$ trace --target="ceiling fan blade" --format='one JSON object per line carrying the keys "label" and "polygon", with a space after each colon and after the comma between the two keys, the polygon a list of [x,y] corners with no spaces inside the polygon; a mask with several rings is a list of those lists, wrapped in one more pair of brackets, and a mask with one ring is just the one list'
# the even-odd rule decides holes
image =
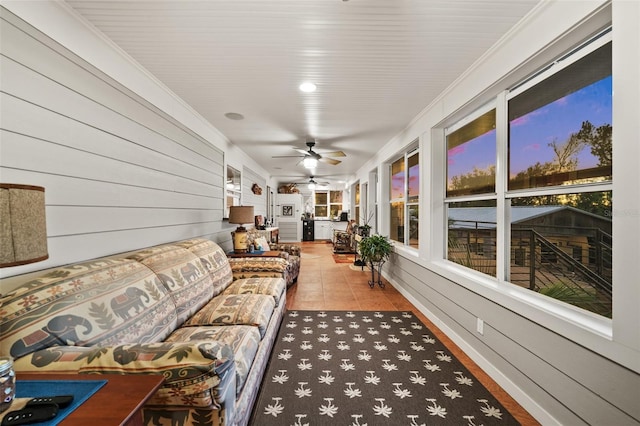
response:
{"label": "ceiling fan blade", "polygon": [[336,157],[346,157],[346,155],[344,152],[340,151],[334,151],[332,152],[321,152],[322,157],[323,156]]}
{"label": "ceiling fan blade", "polygon": [[341,161],[340,160],[336,160],[331,158],[322,157],[318,160],[321,162],[328,163],[326,164],[336,165],[341,163]]}
{"label": "ceiling fan blade", "polygon": [[294,148],[294,150],[302,154],[307,155],[309,154],[309,151],[302,149]]}
{"label": "ceiling fan blade", "polygon": [[270,158],[301,158],[304,156],[296,155],[293,155],[289,156],[273,156]]}

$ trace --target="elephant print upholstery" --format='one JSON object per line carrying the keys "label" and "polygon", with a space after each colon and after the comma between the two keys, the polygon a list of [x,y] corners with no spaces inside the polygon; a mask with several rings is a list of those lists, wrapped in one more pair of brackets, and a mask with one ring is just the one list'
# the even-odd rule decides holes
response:
{"label": "elephant print upholstery", "polygon": [[201,257],[203,258],[200,258],[201,262],[207,271],[211,271],[213,267],[213,266],[209,260],[205,257]]}
{"label": "elephant print upholstery", "polygon": [[29,275],[7,287],[0,286],[0,356],[13,355],[15,369],[18,373],[127,374],[161,374],[165,381],[145,403],[140,420],[146,424],[196,426],[234,426],[247,424],[286,306],[286,288],[283,278],[257,278],[233,282],[232,269],[223,249],[211,240],[195,238],[54,268]]}
{"label": "elephant print upholstery", "polygon": [[162,410],[144,410],[144,424],[159,425],[163,424],[160,419],[168,419],[171,426],[181,426],[185,425],[191,411],[187,410],[172,411]]}
{"label": "elephant print upholstery", "polygon": [[12,346],[10,350],[11,357],[17,358],[29,353],[33,352],[39,349],[57,345],[61,346],[70,345],[75,345],[79,340],[76,329],[79,326],[84,328],[83,334],[88,335],[92,330],[91,324],[87,319],[74,315],[68,314],[55,317],[48,321],[47,325],[16,341]]}
{"label": "elephant print upholstery", "polygon": [[117,296],[112,299],[110,305],[115,314],[124,320],[132,318],[129,312],[131,309],[135,309],[136,314],[144,310],[145,306],[143,300],[144,299],[146,303],[150,303],[150,298],[147,293],[140,289],[135,287],[130,287],[125,290],[125,292]]}
{"label": "elephant print upholstery", "polygon": [[[167,286],[177,308],[178,320],[180,325],[189,318],[209,300],[214,295],[211,275],[205,272],[197,256],[185,248],[175,245],[163,245],[154,247],[132,255],[132,258],[145,265],[156,273]],[[174,282],[178,283],[174,286],[167,284],[166,277],[172,277]]]}
{"label": "elephant print upholstery", "polygon": [[[154,273],[139,262],[122,258],[86,262],[60,268],[31,282],[3,297],[0,319],[0,350],[7,341],[7,352],[17,359],[48,347],[72,345],[76,347],[127,343],[132,341],[143,342],[157,341],[166,338],[176,326],[177,322],[173,299]],[[29,360],[33,363],[50,363],[47,357]]]}
{"label": "elephant print upholstery", "polygon": [[180,272],[184,279],[188,282],[193,282],[193,281],[198,279],[202,274],[201,273],[196,266],[191,263],[188,263],[180,268]]}
{"label": "elephant print upholstery", "polygon": [[145,359],[155,360],[164,356],[171,349],[170,345],[167,345],[166,349],[156,347],[154,351],[145,351],[145,347],[142,345],[133,345],[131,346],[120,346],[113,349],[113,358],[118,364],[125,365],[137,360],[143,355],[147,355]]}

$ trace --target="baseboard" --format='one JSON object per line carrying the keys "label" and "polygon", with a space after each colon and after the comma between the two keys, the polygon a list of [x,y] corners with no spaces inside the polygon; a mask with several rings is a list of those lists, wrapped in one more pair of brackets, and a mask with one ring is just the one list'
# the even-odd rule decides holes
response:
{"label": "baseboard", "polygon": [[396,283],[383,273],[384,278],[392,285],[408,300],[419,309],[421,313],[427,317],[432,322],[444,333],[500,386],[515,400],[537,420],[542,424],[547,425],[559,425],[563,424],[556,419],[491,363],[472,346],[453,330],[437,316],[427,308],[401,286]]}

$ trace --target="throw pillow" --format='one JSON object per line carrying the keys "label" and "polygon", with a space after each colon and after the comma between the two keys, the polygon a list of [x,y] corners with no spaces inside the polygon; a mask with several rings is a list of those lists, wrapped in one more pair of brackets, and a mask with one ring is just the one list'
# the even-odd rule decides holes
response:
{"label": "throw pillow", "polygon": [[264,237],[260,237],[255,240],[255,248],[258,250],[265,251],[269,251],[270,249],[269,244],[266,238]]}

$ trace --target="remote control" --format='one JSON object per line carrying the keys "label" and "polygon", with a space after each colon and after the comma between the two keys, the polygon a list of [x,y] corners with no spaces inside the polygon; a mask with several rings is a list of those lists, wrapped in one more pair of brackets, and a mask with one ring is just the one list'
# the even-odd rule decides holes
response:
{"label": "remote control", "polygon": [[6,414],[2,421],[1,426],[15,426],[38,422],[46,421],[55,417],[58,411],[58,406],[54,404],[44,404],[42,405],[37,405],[10,412]]}
{"label": "remote control", "polygon": [[59,395],[61,396],[41,397],[33,398],[27,402],[26,406],[28,407],[37,405],[56,404],[59,408],[63,408],[69,405],[73,400],[73,395]]}

